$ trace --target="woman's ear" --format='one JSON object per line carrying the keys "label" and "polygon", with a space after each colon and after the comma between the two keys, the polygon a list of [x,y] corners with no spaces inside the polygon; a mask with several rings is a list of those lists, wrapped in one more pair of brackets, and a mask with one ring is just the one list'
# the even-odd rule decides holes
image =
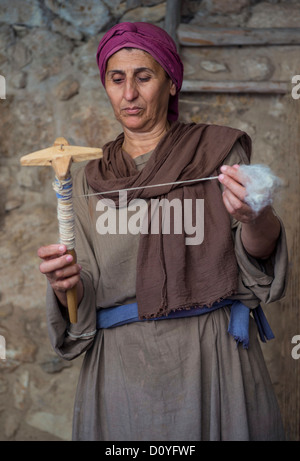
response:
{"label": "woman's ear", "polygon": [[171,80],[170,93],[171,96],[175,96],[176,94],[176,87],[175,82],[174,84]]}

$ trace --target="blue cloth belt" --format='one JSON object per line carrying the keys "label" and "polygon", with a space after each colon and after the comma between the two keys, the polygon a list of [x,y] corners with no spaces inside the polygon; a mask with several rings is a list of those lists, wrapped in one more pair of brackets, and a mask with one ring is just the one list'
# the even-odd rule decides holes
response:
{"label": "blue cloth belt", "polygon": [[[227,305],[231,305],[231,311],[228,332],[236,339],[237,344],[241,342],[244,348],[248,348],[249,344],[249,325],[250,309],[239,301],[235,301],[227,299],[220,302],[215,303],[210,307],[199,307],[183,310],[172,311],[168,316],[163,316],[155,318],[149,320],[164,320],[196,316],[206,314],[223,307]],[[134,322],[140,322],[149,321],[146,319],[139,319],[138,312],[138,307],[137,303],[133,303],[124,305],[101,309],[97,311],[97,329],[107,328],[111,328]],[[271,329],[260,305],[256,308],[252,309],[253,315],[257,325],[260,338],[263,342],[275,338]]]}

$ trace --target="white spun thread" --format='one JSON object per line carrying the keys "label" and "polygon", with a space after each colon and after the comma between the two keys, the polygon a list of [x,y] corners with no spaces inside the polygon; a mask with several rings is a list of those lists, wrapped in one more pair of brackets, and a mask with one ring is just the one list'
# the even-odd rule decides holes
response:
{"label": "white spun thread", "polygon": [[218,179],[218,176],[211,176],[213,177],[199,178],[189,180],[185,180],[172,182],[156,184],[143,186],[133,187],[108,191],[91,193],[90,194],[78,195],[74,196],[75,198],[86,197],[101,195],[103,195],[128,191],[139,190],[150,188],[173,185],[184,184],[195,182],[199,182],[204,181]]}
{"label": "white spun thread", "polygon": [[59,226],[59,232],[60,244],[66,245],[68,250],[74,249],[75,245],[75,221],[72,198],[72,188],[73,190],[72,177],[70,176],[64,180],[59,180],[56,176],[52,185],[57,197],[57,215]]}
{"label": "white spun thread", "polygon": [[[246,190],[245,202],[250,206],[255,213],[257,213],[267,206],[272,204],[276,193],[283,184],[283,181],[275,175],[268,166],[260,164],[250,165],[245,165],[243,164],[239,166],[239,170],[243,184]],[[184,184],[218,179],[218,176],[210,176],[212,177],[198,178],[189,180],[185,180],[166,183],[127,188],[93,193],[75,196],[75,198],[95,196],[143,189],[171,185]]]}

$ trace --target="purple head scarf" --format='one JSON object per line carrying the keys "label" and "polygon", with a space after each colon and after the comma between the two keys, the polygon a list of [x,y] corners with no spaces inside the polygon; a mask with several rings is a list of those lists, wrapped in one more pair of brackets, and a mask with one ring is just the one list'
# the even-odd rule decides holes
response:
{"label": "purple head scarf", "polygon": [[97,61],[103,86],[105,87],[105,76],[107,61],[114,53],[125,47],[137,48],[148,52],[163,68],[167,73],[176,87],[176,96],[170,96],[168,112],[168,119],[174,121],[178,119],[178,94],[182,86],[183,74],[183,64],[177,52],[176,46],[173,40],[164,30],[159,27],[149,23],[141,22],[129,23],[131,22],[124,22],[114,26],[104,35],[99,44],[97,52]]}

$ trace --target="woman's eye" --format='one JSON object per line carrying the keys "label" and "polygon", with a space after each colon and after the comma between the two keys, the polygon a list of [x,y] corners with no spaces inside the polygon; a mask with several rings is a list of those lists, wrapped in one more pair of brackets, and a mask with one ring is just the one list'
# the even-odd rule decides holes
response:
{"label": "woman's eye", "polygon": [[146,82],[150,80],[150,77],[148,76],[146,77],[138,77],[138,80],[141,82]]}
{"label": "woman's eye", "polygon": [[114,83],[118,84],[123,82],[123,79],[121,78],[114,78],[113,81]]}

